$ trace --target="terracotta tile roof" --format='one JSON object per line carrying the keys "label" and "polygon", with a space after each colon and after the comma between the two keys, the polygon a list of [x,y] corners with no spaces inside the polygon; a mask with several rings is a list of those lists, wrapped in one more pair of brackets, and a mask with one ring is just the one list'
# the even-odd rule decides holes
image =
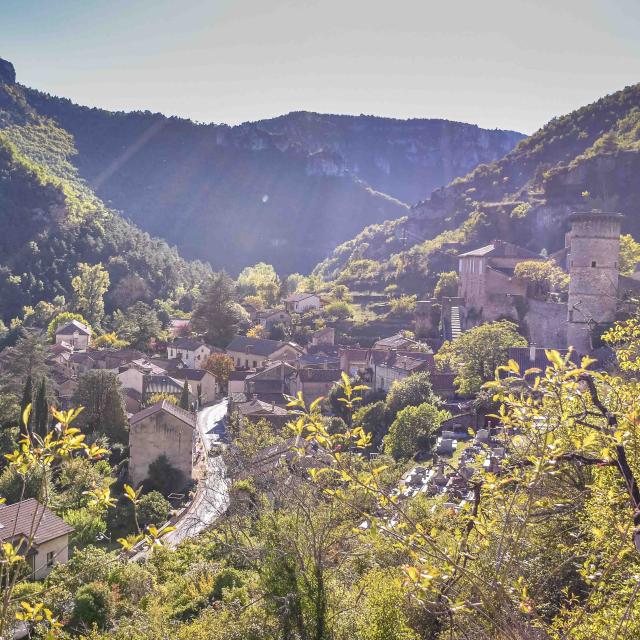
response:
{"label": "terracotta tile roof", "polygon": [[130,420],[130,424],[135,424],[148,417],[162,411],[171,414],[195,429],[196,423],[196,419],[194,414],[179,407],[166,400],[162,400],[149,407],[142,410],[133,415]]}
{"label": "terracotta tile roof", "polygon": [[29,536],[33,527],[37,525],[34,541],[37,545],[55,539],[72,532],[74,528],[66,524],[63,520],[41,504],[32,498],[7,506],[0,506],[0,541],[8,540],[16,536]]}

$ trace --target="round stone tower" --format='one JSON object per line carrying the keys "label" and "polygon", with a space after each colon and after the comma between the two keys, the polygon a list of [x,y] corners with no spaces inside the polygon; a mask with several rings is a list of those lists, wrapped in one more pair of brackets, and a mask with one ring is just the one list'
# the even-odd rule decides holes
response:
{"label": "round stone tower", "polygon": [[567,345],[572,346],[580,354],[588,354],[592,349],[592,333],[598,324],[612,322],[615,317],[617,299],[620,238],[622,215],[618,213],[587,212],[571,214],[570,218],[571,228],[568,236],[569,244],[568,266],[570,277],[568,297]]}

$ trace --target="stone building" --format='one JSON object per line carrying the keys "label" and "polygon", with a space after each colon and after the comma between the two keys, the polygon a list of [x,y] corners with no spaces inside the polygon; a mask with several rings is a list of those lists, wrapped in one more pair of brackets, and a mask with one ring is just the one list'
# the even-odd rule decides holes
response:
{"label": "stone building", "polygon": [[[162,455],[166,456],[170,464],[182,473],[186,483],[192,479],[193,463],[196,435],[196,419],[194,415],[165,400],[163,400],[133,415],[130,420],[129,444],[130,452],[129,474],[133,485],[136,486],[143,482],[148,476],[149,465]],[[175,487],[176,491],[182,487]]]}
{"label": "stone building", "polygon": [[526,282],[515,276],[515,266],[522,261],[545,261],[544,257],[522,247],[502,241],[495,241],[488,245],[459,255],[459,273],[460,281],[458,297],[417,302],[415,321],[416,333],[423,337],[439,337],[450,340],[456,338],[463,331],[479,324],[505,318],[518,323],[524,330],[531,343],[549,348],[562,349],[572,345],[579,354],[589,353],[593,348],[594,331],[613,322],[624,298],[631,290],[636,296],[640,289],[640,278],[619,276],[619,251],[622,214],[595,212],[574,213],[569,217],[570,229],[565,238],[565,248],[552,256],[555,262],[569,274],[569,287],[566,302],[556,296],[543,296]]}
{"label": "stone building", "polygon": [[569,251],[567,258],[570,280],[568,298],[567,335],[567,343],[572,346],[580,353],[589,353],[593,347],[592,340],[592,331],[597,325],[614,322],[618,298],[618,266],[620,247],[620,236],[622,216],[617,213],[575,213],[570,216],[571,226],[567,243]]}

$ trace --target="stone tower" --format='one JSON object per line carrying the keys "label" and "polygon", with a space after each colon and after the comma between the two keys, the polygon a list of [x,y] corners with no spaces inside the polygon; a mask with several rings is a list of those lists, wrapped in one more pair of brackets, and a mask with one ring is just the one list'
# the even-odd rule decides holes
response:
{"label": "stone tower", "polygon": [[592,331],[599,323],[611,323],[615,318],[618,284],[618,266],[622,215],[617,213],[588,212],[590,213],[575,213],[570,216],[571,229],[568,235],[569,246],[568,267],[570,278],[568,297],[567,344],[572,347],[580,354],[586,354],[592,350]]}

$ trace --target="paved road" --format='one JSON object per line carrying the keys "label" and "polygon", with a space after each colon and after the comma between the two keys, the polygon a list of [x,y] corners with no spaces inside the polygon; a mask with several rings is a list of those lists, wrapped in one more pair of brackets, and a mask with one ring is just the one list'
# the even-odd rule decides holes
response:
{"label": "paved road", "polygon": [[198,413],[197,424],[201,440],[204,446],[207,466],[207,476],[200,483],[193,501],[176,525],[176,530],[167,535],[167,542],[173,547],[181,541],[199,534],[214,522],[216,518],[223,514],[229,504],[229,482],[225,475],[225,467],[221,455],[208,455],[225,436],[225,418],[227,410],[227,400],[225,399],[218,403],[203,409]]}

